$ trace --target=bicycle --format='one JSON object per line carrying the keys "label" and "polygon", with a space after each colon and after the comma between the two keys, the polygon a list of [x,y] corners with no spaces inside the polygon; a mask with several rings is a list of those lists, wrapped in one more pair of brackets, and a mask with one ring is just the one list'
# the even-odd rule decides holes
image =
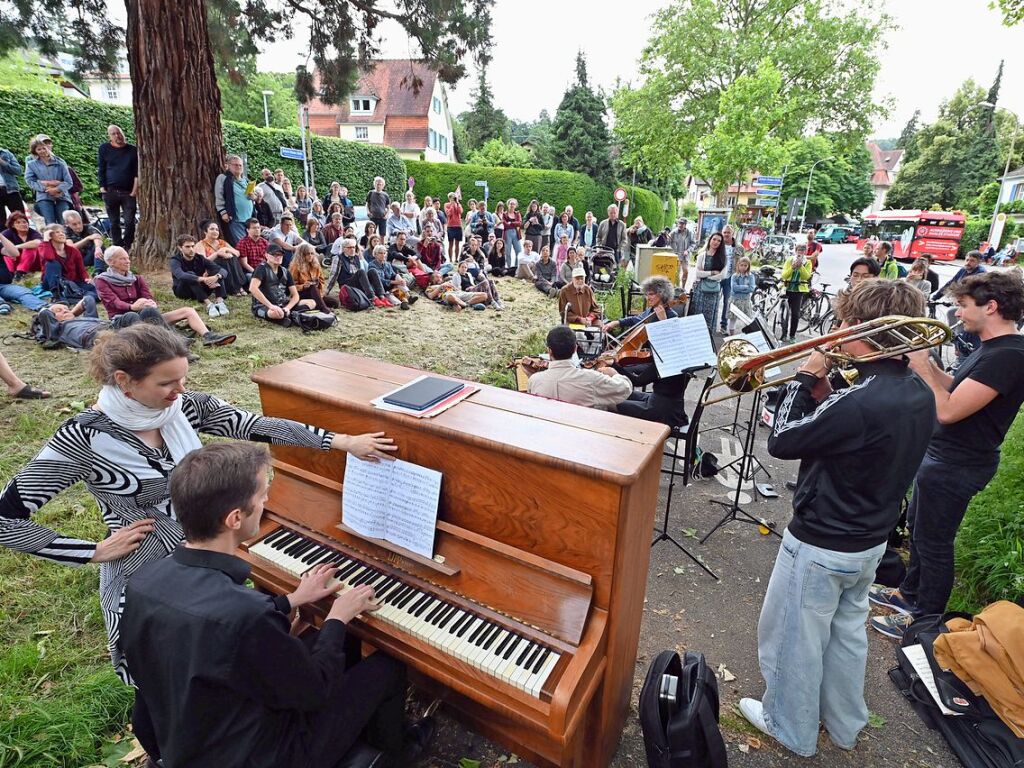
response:
{"label": "bicycle", "polygon": [[[950,325],[952,333],[949,341],[931,349],[930,354],[940,368],[948,373],[953,374],[966,357],[970,355],[976,348],[974,343],[966,337],[962,323],[958,320]],[[928,316],[933,319],[938,319],[948,323],[951,319],[948,311],[945,317],[938,317],[937,307],[951,308],[955,306],[949,300],[940,299],[938,300],[929,300],[927,304]]]}
{"label": "bicycle", "polygon": [[802,303],[798,325],[798,332],[810,332],[813,327],[822,328],[827,320],[831,327],[832,301],[835,295],[828,292],[830,284],[822,282],[818,288],[812,287],[808,295]]}
{"label": "bicycle", "polygon": [[762,274],[758,276],[757,287],[751,296],[751,304],[756,313],[760,314],[774,335],[778,338],[784,337],[788,332],[789,310],[781,280],[772,276]]}

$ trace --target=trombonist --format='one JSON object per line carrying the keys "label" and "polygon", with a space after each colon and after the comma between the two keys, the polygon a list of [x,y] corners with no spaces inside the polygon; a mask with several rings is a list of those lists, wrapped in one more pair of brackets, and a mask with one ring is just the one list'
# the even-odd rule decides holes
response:
{"label": "trombonist", "polygon": [[[936,407],[929,387],[910,369],[905,355],[855,364],[860,376],[854,386],[829,394],[829,359],[816,349],[782,390],[767,450],[778,459],[801,459],[793,505],[793,517],[785,531],[763,604],[758,627],[759,661],[766,688],[762,699],[742,698],[739,707],[746,720],[793,752],[808,758],[816,753],[820,720],[837,747],[852,751],[869,716],[863,695],[867,648],[868,593],[889,534],[898,521],[900,503],[924,455],[933,429]],[[837,312],[843,329],[887,315],[924,316],[925,294],[900,281],[865,280],[839,298]],[[846,355],[862,356],[877,350],[866,340],[838,342]],[[872,340],[884,346],[894,346],[893,334],[879,332]]]}

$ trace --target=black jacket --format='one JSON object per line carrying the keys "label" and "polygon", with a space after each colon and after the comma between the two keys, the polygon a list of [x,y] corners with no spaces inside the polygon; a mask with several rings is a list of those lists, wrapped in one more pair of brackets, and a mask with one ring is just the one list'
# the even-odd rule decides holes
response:
{"label": "black jacket", "polygon": [[913,480],[927,448],[936,420],[935,400],[928,386],[912,372],[902,358],[857,365],[860,375],[856,383],[816,404],[810,393],[817,379],[809,374],[801,374],[783,387],[767,449],[772,456],[782,459],[801,459],[789,531],[802,542],[834,551],[861,552],[884,542],[898,521],[900,503]]}

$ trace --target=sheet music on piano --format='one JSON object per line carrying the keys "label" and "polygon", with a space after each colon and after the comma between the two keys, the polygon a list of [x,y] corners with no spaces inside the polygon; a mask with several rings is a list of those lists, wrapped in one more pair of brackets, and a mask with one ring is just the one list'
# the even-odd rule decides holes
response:
{"label": "sheet music on piano", "polygon": [[442,473],[413,463],[397,460],[370,462],[362,460],[349,453],[347,457],[342,497],[342,522],[362,536],[388,541],[429,559],[433,554]]}
{"label": "sheet music on piano", "polygon": [[663,378],[684,372],[716,366],[717,356],[711,335],[703,315],[693,315],[685,317],[677,317],[647,324],[648,339],[654,352],[653,356],[659,376]]}

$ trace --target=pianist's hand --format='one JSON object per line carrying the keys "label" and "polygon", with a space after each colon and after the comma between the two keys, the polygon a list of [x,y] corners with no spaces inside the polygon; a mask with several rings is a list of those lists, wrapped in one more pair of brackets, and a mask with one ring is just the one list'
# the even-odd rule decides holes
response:
{"label": "pianist's hand", "polygon": [[335,566],[322,564],[314,567],[302,575],[298,586],[294,592],[287,595],[292,609],[321,600],[335,593],[339,586],[333,579],[337,571]]}
{"label": "pianist's hand", "polygon": [[328,619],[339,619],[346,624],[361,613],[376,611],[379,607],[374,601],[374,590],[368,585],[364,584],[354,588],[346,590],[336,598],[328,615]]}
{"label": "pianist's hand", "polygon": [[393,459],[387,452],[397,451],[397,447],[392,439],[385,437],[385,432],[378,432],[352,436],[340,435],[335,435],[332,445],[333,449],[346,451],[361,459],[373,462],[382,459]]}

